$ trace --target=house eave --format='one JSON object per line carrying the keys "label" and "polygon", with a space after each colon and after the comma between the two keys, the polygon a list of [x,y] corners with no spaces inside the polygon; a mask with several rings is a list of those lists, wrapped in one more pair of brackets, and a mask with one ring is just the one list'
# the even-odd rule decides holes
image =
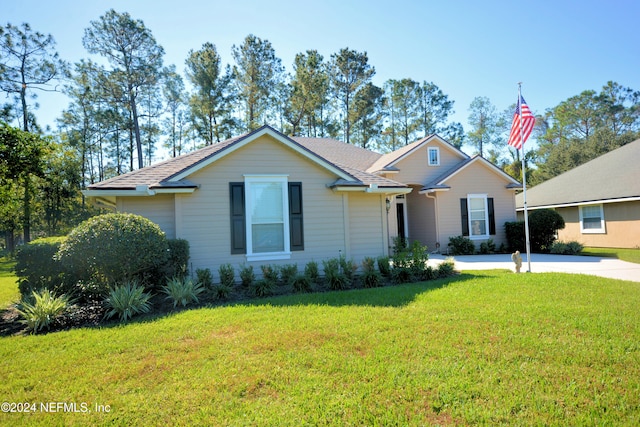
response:
{"label": "house eave", "polygon": [[[575,202],[561,203],[542,205],[532,206],[528,206],[526,210],[549,209],[582,206],[586,205],[618,203],[627,202],[640,201],[640,196],[632,196],[634,197],[629,197],[613,199],[608,199],[592,200]],[[524,206],[520,207],[516,207],[516,211],[520,212],[524,211]]]}

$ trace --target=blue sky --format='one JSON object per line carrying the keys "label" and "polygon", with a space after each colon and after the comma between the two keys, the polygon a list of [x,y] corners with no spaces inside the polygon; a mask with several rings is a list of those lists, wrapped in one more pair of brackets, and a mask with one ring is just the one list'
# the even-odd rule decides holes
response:
{"label": "blue sky", "polygon": [[[165,50],[165,65],[174,64],[182,72],[188,51],[199,49],[205,41],[215,43],[225,63],[232,64],[231,45],[240,45],[248,33],[269,40],[289,72],[296,53],[316,48],[325,58],[345,47],[368,53],[370,64],[376,68],[374,83],[378,85],[391,78],[435,82],[454,102],[454,120],[461,122],[467,131],[468,107],[476,96],[487,96],[500,112],[516,101],[518,82],[523,82],[523,94],[534,113],[541,113],[562,101],[587,89],[598,90],[610,80],[640,91],[640,37],[636,29],[640,14],[640,3],[636,0],[597,0],[481,1],[439,0],[412,1],[400,0],[385,2],[371,0],[287,1],[206,0],[112,0],[108,1],[42,0],[2,1],[1,24],[28,22],[34,30],[53,35],[61,58],[71,62],[90,57],[82,45],[83,30],[110,8],[142,20]],[[36,113],[41,123],[50,125],[68,103],[63,95],[39,95],[40,108]]]}

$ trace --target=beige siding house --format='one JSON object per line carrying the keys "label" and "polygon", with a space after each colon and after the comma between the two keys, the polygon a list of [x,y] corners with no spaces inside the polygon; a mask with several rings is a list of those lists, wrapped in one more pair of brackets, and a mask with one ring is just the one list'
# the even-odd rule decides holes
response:
{"label": "beige siding house", "polygon": [[449,237],[466,234],[477,243],[492,238],[499,244],[504,241],[503,223],[515,219],[514,189],[519,187],[518,183],[481,157],[470,158],[437,136],[426,138],[392,153],[384,155],[329,139],[288,137],[265,125],[256,131],[90,186],[84,193],[95,202],[118,211],[140,214],[159,224],[169,238],[184,238],[190,242],[192,268],[210,268],[215,275],[219,266],[228,263],[235,265],[297,264],[344,256],[359,263],[366,257],[389,255],[395,236],[423,242],[432,251],[446,248]]}
{"label": "beige siding house", "polygon": [[[556,210],[565,220],[565,228],[557,233],[560,241],[577,241],[586,246],[621,248],[640,248],[640,140],[636,140],[527,190],[527,205],[529,211],[545,208]],[[524,209],[523,197],[520,193],[517,197],[517,209],[521,217]]]}

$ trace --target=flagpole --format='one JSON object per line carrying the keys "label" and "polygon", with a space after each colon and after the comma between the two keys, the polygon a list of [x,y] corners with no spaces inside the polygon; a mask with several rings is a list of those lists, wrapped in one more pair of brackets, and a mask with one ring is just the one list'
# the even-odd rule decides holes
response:
{"label": "flagpole", "polygon": [[526,176],[525,161],[524,140],[523,119],[522,121],[521,88],[522,82],[518,82],[518,100],[520,120],[520,136],[522,164],[523,190],[523,199],[524,215],[525,229],[526,249],[528,268],[527,272],[531,272],[531,264],[530,241],[528,218],[528,211],[526,193]]}

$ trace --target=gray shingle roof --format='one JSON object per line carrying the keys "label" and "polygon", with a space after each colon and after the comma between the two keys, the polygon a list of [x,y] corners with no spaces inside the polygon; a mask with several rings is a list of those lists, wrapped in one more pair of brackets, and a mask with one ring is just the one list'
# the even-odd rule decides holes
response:
{"label": "gray shingle roof", "polygon": [[[216,155],[221,154],[227,149],[249,137],[260,130],[269,127],[263,127],[256,131],[212,145],[203,148],[181,156],[163,161],[153,165],[124,174],[89,186],[89,190],[134,190],[138,187],[143,186],[151,189],[162,188],[192,188],[198,185],[186,179],[175,181],[170,180],[186,172]],[[368,186],[373,185],[381,187],[402,188],[407,185],[366,172],[366,168],[378,159],[381,155],[377,153],[335,140],[324,138],[310,138],[294,137],[288,139],[302,147],[314,156],[318,157],[335,166],[346,174],[354,178],[352,182],[340,179],[333,185],[343,185],[348,182],[352,185]]]}
{"label": "gray shingle roof", "polygon": [[[527,190],[527,204],[529,208],[596,202],[610,201],[629,198],[640,197],[640,139],[614,150]],[[523,208],[523,195],[519,194],[516,198],[516,208]]]}

